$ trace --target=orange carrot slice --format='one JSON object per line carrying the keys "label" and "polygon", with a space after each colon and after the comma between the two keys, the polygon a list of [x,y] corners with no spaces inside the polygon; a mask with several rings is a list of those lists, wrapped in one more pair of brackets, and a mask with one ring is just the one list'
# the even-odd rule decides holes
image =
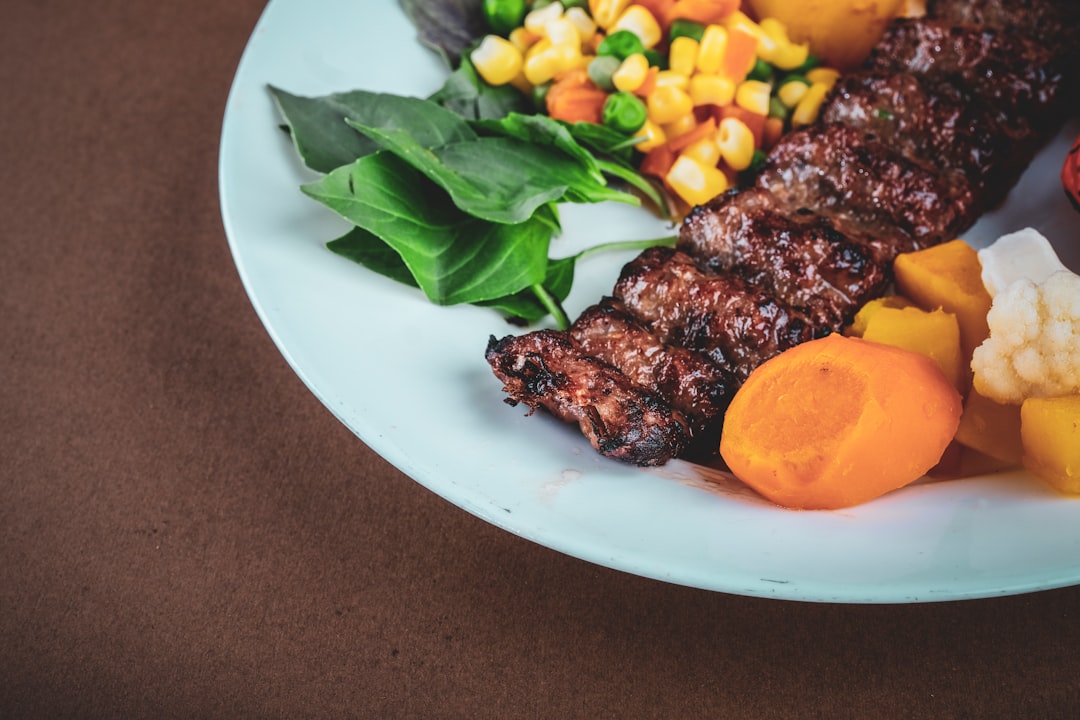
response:
{"label": "orange carrot slice", "polygon": [[726,415],[720,449],[722,457],[734,474],[765,497],[784,507],[803,509],[835,509],[861,504],[910,483],[926,474],[942,457],[959,424],[962,404],[960,395],[933,360],[910,351],[836,334],[796,346],[759,366],[737,392]]}

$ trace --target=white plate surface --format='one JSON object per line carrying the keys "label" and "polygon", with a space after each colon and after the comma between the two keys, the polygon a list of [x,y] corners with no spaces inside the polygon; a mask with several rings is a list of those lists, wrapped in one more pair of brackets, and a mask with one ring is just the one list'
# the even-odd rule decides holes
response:
{"label": "white plate surface", "polygon": [[[359,438],[409,476],[469,512],[511,532],[576,557],[635,574],[716,591],[796,600],[846,602],[924,602],[1011,594],[1080,583],[1080,501],[1061,498],[1024,473],[915,485],[854,509],[837,512],[791,512],[774,507],[738,485],[707,484],[679,462],[657,470],[634,469],[598,457],[575,430],[504,404],[501,388],[482,358],[488,336],[516,332],[493,312],[473,307],[436,308],[420,295],[330,253],[323,244],[348,228],[334,214],[302,195],[297,186],[316,177],[301,166],[279,123],[265,85],[273,84],[297,94],[315,95],[358,88],[425,96],[440,86],[447,72],[439,59],[416,42],[415,34],[396,2],[273,0],[261,18],[240,63],[225,113],[220,155],[220,191],[225,226],[238,269],[255,308],[278,347],[312,392]],[[1080,129],[1075,122],[1039,157],[1002,209],[983,220],[964,237],[977,246],[1025,225],[1038,227],[1056,243],[1072,269],[1080,266],[1080,223],[1066,203],[1057,178],[1068,142]],[[608,205],[565,208],[565,236],[557,240],[556,253],[565,256],[592,242],[658,237],[671,231],[645,210]],[[593,257],[582,266],[566,308],[572,317],[609,290],[628,255]]]}

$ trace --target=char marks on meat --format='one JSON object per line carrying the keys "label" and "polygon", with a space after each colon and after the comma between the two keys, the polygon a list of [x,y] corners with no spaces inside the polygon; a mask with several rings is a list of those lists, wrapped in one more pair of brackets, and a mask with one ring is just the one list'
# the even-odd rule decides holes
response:
{"label": "char marks on meat", "polygon": [[782,351],[814,337],[816,328],[806,315],[779,300],[774,296],[731,273],[712,274],[701,271],[692,257],[681,251],[666,247],[655,247],[644,251],[624,267],[615,286],[614,295],[632,313],[647,324],[663,342],[682,346],[706,353],[716,362],[730,369],[740,383],[761,363]]}
{"label": "char marks on meat", "polygon": [[910,73],[859,72],[840,78],[823,104],[819,120],[826,124],[838,123],[862,130],[924,167],[942,172],[946,182],[961,188],[968,186],[986,199],[978,209],[995,204],[1010,183],[1005,173],[1012,148],[1018,138],[1013,134],[1007,135],[992,111],[977,98],[967,97],[956,89],[939,84],[934,88],[927,87],[917,75]]}
{"label": "char marks on meat", "polygon": [[673,407],[684,415],[690,424],[697,445],[708,453],[714,452],[719,439],[720,423],[738,385],[731,372],[701,353],[681,346],[664,343],[616,299],[608,297],[583,312],[569,329],[570,336],[583,353],[612,365],[637,384],[664,397]]}
{"label": "char marks on meat", "polygon": [[1080,0],[928,0],[928,18],[894,20],[860,71],[840,79],[831,91],[816,123],[784,136],[771,150],[752,188],[730,191],[690,211],[679,229],[677,247],[652,247],[624,266],[611,295],[582,313],[567,332],[541,330],[489,342],[486,357],[512,404],[522,403],[578,425],[594,447],[604,456],[639,465],[659,465],[672,458],[715,451],[724,413],[737,388],[758,365],[794,345],[843,329],[858,308],[887,289],[895,256],[960,236],[982,212],[999,203],[1047,137],[1080,102],[1069,102],[1065,77],[1080,78]]}
{"label": "char marks on meat", "polygon": [[772,148],[757,180],[757,186],[775,195],[781,203],[793,208],[805,207],[830,217],[842,232],[893,239],[896,253],[927,247],[952,238],[973,223],[975,215],[975,198],[969,182],[948,182],[940,174],[905,157],[861,130],[843,124],[813,125],[790,133]]}
{"label": "char marks on meat", "polygon": [[915,73],[929,82],[948,83],[986,101],[989,105],[1010,118],[1029,118],[1037,129],[1043,130],[1060,118],[1063,75],[1053,51],[1044,44],[1005,29],[956,24],[944,19],[897,19],[888,26],[882,39],[873,49],[866,63],[866,69],[890,73],[901,72]]}
{"label": "char marks on meat", "polygon": [[805,209],[793,211],[780,204],[776,195],[756,187],[741,191],[730,191],[691,211],[680,227],[678,248],[695,257],[703,268],[716,273],[731,272],[744,278],[749,284],[763,289],[807,316],[812,325],[837,330],[849,323],[860,306],[883,292],[889,281],[888,257],[894,254],[888,246],[871,240],[859,241],[842,234],[829,219]]}
{"label": "char marks on meat", "polygon": [[503,383],[509,405],[522,403],[533,409],[541,407],[562,420],[577,423],[594,448],[602,455],[636,465],[659,465],[684,453],[691,441],[691,431],[685,418],[657,394],[644,389],[611,366],[582,352],[563,331],[539,330],[519,336],[490,339],[485,356],[494,373]]}

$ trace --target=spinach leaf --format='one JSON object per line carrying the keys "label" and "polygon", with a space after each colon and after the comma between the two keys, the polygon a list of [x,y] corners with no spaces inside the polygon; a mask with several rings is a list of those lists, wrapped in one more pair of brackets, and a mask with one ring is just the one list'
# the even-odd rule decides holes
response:
{"label": "spinach leaf", "polygon": [[270,85],[270,91],[289,129],[298,152],[308,167],[323,174],[380,149],[379,144],[347,125],[346,118],[367,125],[403,130],[413,135],[420,144],[432,146],[476,138],[475,134],[463,119],[451,111],[419,98],[358,90],[315,97],[297,96]]}
{"label": "spinach leaf", "polygon": [[520,223],[530,218],[539,206],[563,200],[578,202],[598,202],[610,200],[638,204],[636,197],[608,187],[602,177],[594,177],[575,160],[565,155],[550,153],[547,148],[506,137],[480,137],[471,141],[451,143],[440,147],[427,148],[405,131],[364,126],[348,121],[354,127],[417,169],[448,192],[459,209],[471,215],[498,223]]}
{"label": "spinach leaf", "polygon": [[[551,313],[550,308],[540,300],[534,288],[530,288],[509,296],[475,304],[481,306],[496,309],[514,318],[518,318],[527,323],[539,321]],[[560,303],[568,296],[572,285],[577,256],[566,258],[549,260],[546,278],[541,286]]]}
{"label": "spinach leaf", "polygon": [[511,113],[528,113],[533,111],[533,105],[528,97],[511,85],[495,87],[489,85],[480,78],[468,57],[462,57],[459,67],[449,75],[442,88],[429,97],[430,100],[454,112],[468,120],[491,119],[501,118]]}
{"label": "spinach leaf", "polygon": [[[536,218],[517,224],[491,223],[458,211],[445,192],[390,152],[377,152],[335,170],[318,181],[301,186],[302,190],[394,249],[429,299],[439,305],[487,301],[513,294],[545,280],[551,231],[548,218]],[[367,235],[352,236],[351,244],[371,239]],[[351,253],[360,258],[363,252],[354,248]]]}
{"label": "spinach leaf", "polygon": [[328,249],[365,267],[398,282],[418,288],[419,285],[399,253],[377,236],[359,227],[355,227],[343,236],[327,243]]}
{"label": "spinach leaf", "polygon": [[498,120],[483,120],[473,121],[470,125],[481,134],[496,134],[508,137],[513,137],[532,144],[553,146],[576,160],[598,181],[604,182],[596,157],[578,142],[564,123],[543,115],[530,115],[518,113],[512,113]]}
{"label": "spinach leaf", "polygon": [[489,31],[482,13],[482,0],[400,0],[401,6],[417,30],[420,41],[443,56],[451,68],[456,66],[465,48]]}

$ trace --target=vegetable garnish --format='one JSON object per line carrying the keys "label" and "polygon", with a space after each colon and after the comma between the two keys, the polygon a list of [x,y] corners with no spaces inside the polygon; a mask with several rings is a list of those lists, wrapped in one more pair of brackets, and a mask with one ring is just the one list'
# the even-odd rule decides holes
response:
{"label": "vegetable garnish", "polygon": [[836,509],[861,504],[919,479],[937,463],[955,434],[961,416],[961,396],[934,361],[918,353],[883,344],[835,334],[788,349],[757,367],[736,394],[726,414],[720,449],[723,459],[737,477],[777,504],[795,509]]}
{"label": "vegetable garnish", "polygon": [[[549,257],[550,241],[560,231],[557,204],[613,201],[640,205],[639,197],[609,186],[608,177],[617,177],[658,200],[648,183],[620,158],[621,139],[590,131],[577,133],[574,127],[542,116],[521,115],[496,103],[498,119],[469,119],[433,100],[359,91],[309,98],[270,88],[302,160],[324,177],[301,188],[357,227],[329,245],[330,249],[388,277],[420,288],[434,304],[470,303],[491,307],[523,322],[534,322],[550,314],[561,328],[570,324],[560,305],[570,291],[575,263],[586,254],[557,259]],[[589,254],[606,249],[637,249],[674,239],[609,243],[589,249]],[[461,74],[451,78],[437,97],[462,101]]]}

